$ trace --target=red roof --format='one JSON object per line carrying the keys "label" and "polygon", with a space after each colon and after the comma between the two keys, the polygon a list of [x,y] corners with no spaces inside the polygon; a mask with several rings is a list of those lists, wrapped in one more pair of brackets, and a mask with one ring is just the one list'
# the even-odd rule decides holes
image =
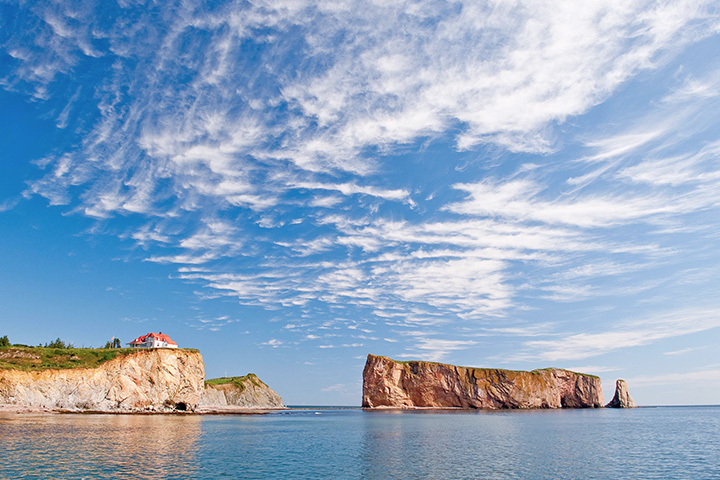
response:
{"label": "red roof", "polygon": [[176,342],[172,341],[168,335],[160,333],[149,333],[145,335],[140,337],[129,343],[132,344],[141,344],[146,342],[150,338],[154,338],[158,340],[163,341],[170,345],[177,345]]}

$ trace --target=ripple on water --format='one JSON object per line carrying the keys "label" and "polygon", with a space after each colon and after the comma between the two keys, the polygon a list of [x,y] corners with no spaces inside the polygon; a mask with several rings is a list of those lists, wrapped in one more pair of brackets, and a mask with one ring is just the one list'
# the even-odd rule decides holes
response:
{"label": "ripple on water", "polygon": [[360,410],[287,411],[260,416],[125,415],[0,415],[0,478],[123,478],[158,479],[230,478],[437,479],[599,479],[618,478],[649,479],[720,479],[720,407],[669,407],[614,410],[436,412],[368,412]]}

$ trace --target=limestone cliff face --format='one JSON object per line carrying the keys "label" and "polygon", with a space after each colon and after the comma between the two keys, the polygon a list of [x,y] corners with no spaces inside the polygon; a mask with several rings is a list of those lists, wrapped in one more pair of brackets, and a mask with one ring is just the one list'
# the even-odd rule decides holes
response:
{"label": "limestone cliff face", "polygon": [[[248,408],[268,409],[283,408],[283,402],[281,397],[254,374],[249,374],[243,377],[236,377],[225,379],[210,380],[211,383],[206,385],[200,399],[200,407],[213,407],[234,406]],[[215,384],[211,382],[228,380],[224,383]]]}
{"label": "limestone cliff face", "polygon": [[175,349],[142,350],[118,357],[95,368],[86,368],[34,371],[0,370],[0,403],[56,409],[87,410],[119,412],[194,410],[199,402],[204,383],[204,363],[199,352]]}
{"label": "limestone cliff face", "polygon": [[415,408],[420,407],[443,408],[573,408],[602,407],[603,399],[600,378],[559,369],[546,369],[529,372],[461,367],[437,363],[417,361],[407,362],[398,362],[386,357],[368,355],[363,375],[363,395],[362,406],[366,408]]}
{"label": "limestone cliff face", "polygon": [[616,381],[616,386],[615,393],[613,398],[606,406],[606,408],[635,408],[636,405],[633,399],[630,395],[627,383],[625,380],[620,379]]}

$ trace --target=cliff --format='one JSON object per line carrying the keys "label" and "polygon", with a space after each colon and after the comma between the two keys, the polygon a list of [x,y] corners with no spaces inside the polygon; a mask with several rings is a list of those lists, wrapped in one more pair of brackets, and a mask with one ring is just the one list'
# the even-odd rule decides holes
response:
{"label": "cliff", "polygon": [[200,408],[205,409],[211,409],[218,407],[232,406],[253,409],[270,409],[283,408],[283,402],[280,396],[253,373],[240,377],[229,377],[207,380],[200,401]]}
{"label": "cliff", "polygon": [[203,388],[204,368],[202,357],[197,351],[178,349],[153,349],[134,351],[122,354],[93,368],[45,368],[38,370],[0,369],[0,403],[39,408],[121,412],[158,412],[178,410],[194,410],[198,405]]}
{"label": "cliff", "polygon": [[528,372],[497,369],[470,368],[423,361],[398,362],[386,357],[369,355],[363,374],[363,393],[362,406],[366,408],[416,408],[420,407],[443,408],[575,408],[602,407],[603,399],[600,378],[560,369],[545,369]]}
{"label": "cliff", "polygon": [[633,399],[630,395],[627,383],[625,380],[620,379],[616,381],[616,386],[615,393],[613,398],[606,406],[606,408],[635,408],[636,405]]}

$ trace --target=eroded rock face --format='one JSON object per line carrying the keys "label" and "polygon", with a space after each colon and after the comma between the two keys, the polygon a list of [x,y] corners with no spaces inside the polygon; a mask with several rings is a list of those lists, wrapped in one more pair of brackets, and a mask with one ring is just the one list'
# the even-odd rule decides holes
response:
{"label": "eroded rock face", "polygon": [[606,408],[635,408],[636,405],[632,397],[630,396],[628,386],[626,381],[619,378],[616,382],[616,386],[615,393],[613,398],[606,406]]}
{"label": "eroded rock face", "polygon": [[271,409],[278,408],[283,408],[283,402],[281,396],[258,378],[255,374],[249,374],[236,383],[232,382],[216,385],[206,385],[201,397],[200,402],[200,407],[234,406],[246,408]]}
{"label": "eroded rock face", "polygon": [[421,407],[442,408],[594,408],[602,407],[603,401],[601,382],[598,377],[557,369],[544,369],[530,372],[462,367],[422,361],[398,362],[386,357],[368,355],[363,375],[363,397],[362,406],[366,408],[417,408]]}
{"label": "eroded rock face", "polygon": [[84,368],[36,371],[0,370],[0,403],[56,409],[85,410],[116,412],[137,412],[148,411],[157,412],[179,410],[193,411],[198,406],[204,383],[204,364],[200,352],[172,349],[142,350],[110,360],[97,368],[88,369]]}

